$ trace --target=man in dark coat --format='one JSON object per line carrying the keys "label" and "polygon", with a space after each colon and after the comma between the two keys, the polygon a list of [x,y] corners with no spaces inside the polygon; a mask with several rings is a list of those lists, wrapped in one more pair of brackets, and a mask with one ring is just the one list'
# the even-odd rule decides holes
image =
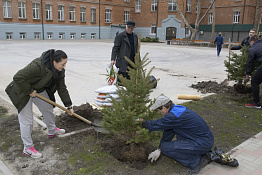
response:
{"label": "man in dark coat", "polygon": [[254,28],[250,30],[249,35],[248,37],[244,38],[240,45],[238,46],[233,46],[233,48],[230,44],[229,49],[232,50],[239,50],[243,47],[241,46],[247,45],[245,46],[250,46],[250,42],[249,41],[250,37],[256,34],[256,28],[255,30]]}
{"label": "man in dark coat", "polygon": [[221,55],[220,54],[223,43],[224,42],[223,39],[221,32],[219,32],[219,34],[215,39],[214,44],[218,45],[217,46],[217,56]]}
{"label": "man in dark coat", "polygon": [[124,57],[126,56],[127,57],[132,61],[134,62],[134,58],[136,53],[137,53],[138,47],[138,36],[133,32],[135,27],[135,22],[133,21],[128,21],[126,25],[126,30],[122,32],[115,36],[114,45],[112,49],[111,59],[111,63],[112,67],[115,63],[116,65],[116,67],[119,68],[118,74],[122,75],[124,77],[129,79],[129,77],[127,73],[127,67],[130,66]]}
{"label": "man in dark coat", "polygon": [[[160,145],[158,149],[149,154],[148,159],[151,159],[151,162],[156,161],[162,152],[162,154],[171,158],[179,162],[183,165],[190,168],[190,173],[197,173],[210,161],[208,157],[208,152],[212,149],[214,142],[214,137],[211,131],[206,123],[198,114],[191,110],[183,106],[175,105],[168,97],[164,95],[160,95],[156,100],[152,107],[152,110],[157,110],[160,114],[164,115],[164,117],[154,121],[150,121],[148,120],[142,123],[142,126],[150,131],[159,131],[164,130]],[[139,121],[143,121],[143,119],[139,119]],[[172,139],[176,136],[176,140]]]}
{"label": "man in dark coat", "polygon": [[262,40],[258,40],[258,36],[257,35],[253,35],[249,40],[251,47],[249,50],[247,65],[246,72],[246,76],[244,81],[245,83],[248,82],[252,73],[254,64],[254,61],[257,61],[260,65],[252,77],[251,83],[253,96],[253,102],[249,104],[245,104],[246,107],[258,108],[262,108],[261,107],[259,92],[259,85],[261,84],[262,80]]}

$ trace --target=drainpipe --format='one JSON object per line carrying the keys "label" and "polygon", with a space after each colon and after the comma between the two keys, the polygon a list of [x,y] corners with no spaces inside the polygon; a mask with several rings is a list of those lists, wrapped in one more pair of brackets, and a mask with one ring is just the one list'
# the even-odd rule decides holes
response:
{"label": "drainpipe", "polygon": [[244,5],[243,14],[242,21],[242,25],[244,21],[245,8],[246,2],[246,0],[244,2]]}
{"label": "drainpipe", "polygon": [[41,11],[42,25],[42,36],[44,41],[44,28],[43,19],[44,21],[43,16],[43,7],[42,0],[41,1]]}
{"label": "drainpipe", "polygon": [[99,40],[100,38],[100,0],[99,1]]}
{"label": "drainpipe", "polygon": [[158,11],[159,7],[159,0],[157,0],[157,15],[156,28],[156,37],[157,39],[157,34],[158,20],[158,15],[159,9]]}

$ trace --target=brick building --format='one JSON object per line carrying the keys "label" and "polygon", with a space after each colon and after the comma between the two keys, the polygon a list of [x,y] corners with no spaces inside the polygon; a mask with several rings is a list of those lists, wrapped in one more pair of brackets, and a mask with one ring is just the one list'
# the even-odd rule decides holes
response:
{"label": "brick building", "polygon": [[[197,0],[177,0],[177,5],[175,0],[92,0],[88,1],[84,0],[0,0],[0,17],[0,39],[96,39],[113,39],[116,33],[125,30],[125,23],[129,20],[135,20],[137,28],[135,30],[136,33],[141,33],[143,37],[157,37],[161,40],[190,37],[190,32],[178,11],[178,7],[190,25],[194,27],[197,14]],[[215,35],[221,31],[225,39],[232,38],[232,41],[237,41],[248,35],[248,31],[254,27],[256,15],[261,21],[261,16],[262,4],[257,6],[257,0],[218,0],[215,3],[215,8],[211,8],[200,24],[198,33],[195,39],[203,39],[207,41],[211,40],[212,23],[215,22]],[[211,4],[212,0],[201,0],[200,13],[201,18]]]}

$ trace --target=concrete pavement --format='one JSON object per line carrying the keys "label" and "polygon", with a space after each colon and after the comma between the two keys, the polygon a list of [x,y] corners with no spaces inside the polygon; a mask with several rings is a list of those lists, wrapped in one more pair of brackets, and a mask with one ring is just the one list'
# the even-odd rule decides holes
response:
{"label": "concrete pavement", "polygon": [[[97,95],[94,90],[106,85],[105,76],[106,71],[105,67],[110,61],[111,50],[113,45],[113,40],[65,40],[67,41],[53,40],[37,41],[0,41],[0,59],[1,63],[0,68],[0,97],[10,102],[4,91],[8,83],[12,80],[12,76],[20,69],[29,63],[33,59],[39,57],[43,51],[53,48],[64,50],[67,54],[69,59],[66,69],[66,83],[68,87],[70,95],[73,101],[74,105],[80,105],[87,102],[94,102],[94,99]],[[162,93],[168,96],[178,105],[186,101],[177,99],[177,94],[199,95],[203,97],[211,94],[202,94],[195,89],[189,87],[198,82],[211,80],[220,83],[227,77],[224,65],[224,61],[228,55],[228,50],[223,48],[220,57],[217,57],[215,48],[168,45],[165,43],[142,43],[141,52],[142,57],[148,52],[148,57],[151,62],[147,69],[156,66],[152,73],[156,78],[160,78],[157,88],[153,90],[150,98],[155,98]],[[235,168],[220,165],[216,163],[211,163],[201,170],[200,174],[207,175],[217,175],[231,173],[242,175],[247,174],[257,175],[262,173],[262,134],[260,133],[230,151],[233,157],[237,158],[239,162],[239,167]],[[5,164],[3,158],[0,162],[0,175],[12,174]],[[62,104],[59,98],[57,98],[57,103]],[[36,115],[41,114],[36,110]],[[58,109],[54,112],[59,113]]]}

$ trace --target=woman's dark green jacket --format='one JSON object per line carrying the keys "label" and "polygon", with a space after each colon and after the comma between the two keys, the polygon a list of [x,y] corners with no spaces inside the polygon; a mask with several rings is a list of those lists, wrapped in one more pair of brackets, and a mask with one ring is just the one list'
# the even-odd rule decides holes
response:
{"label": "woman's dark green jacket", "polygon": [[[9,84],[5,90],[14,105],[17,109],[19,113],[25,106],[28,102],[30,98],[29,94],[31,94],[35,90],[39,92],[43,91],[43,89],[52,79],[54,74],[43,61],[44,56],[48,55],[46,59],[50,59],[49,57],[48,50],[41,55],[41,57],[37,58],[25,67],[17,72],[13,77],[13,81]],[[57,81],[57,83],[52,83],[48,90],[46,89],[50,99],[55,101],[54,94],[57,91],[61,99],[65,106],[71,106],[72,104],[64,79],[65,75],[65,70],[63,69],[60,73],[60,77]]]}

